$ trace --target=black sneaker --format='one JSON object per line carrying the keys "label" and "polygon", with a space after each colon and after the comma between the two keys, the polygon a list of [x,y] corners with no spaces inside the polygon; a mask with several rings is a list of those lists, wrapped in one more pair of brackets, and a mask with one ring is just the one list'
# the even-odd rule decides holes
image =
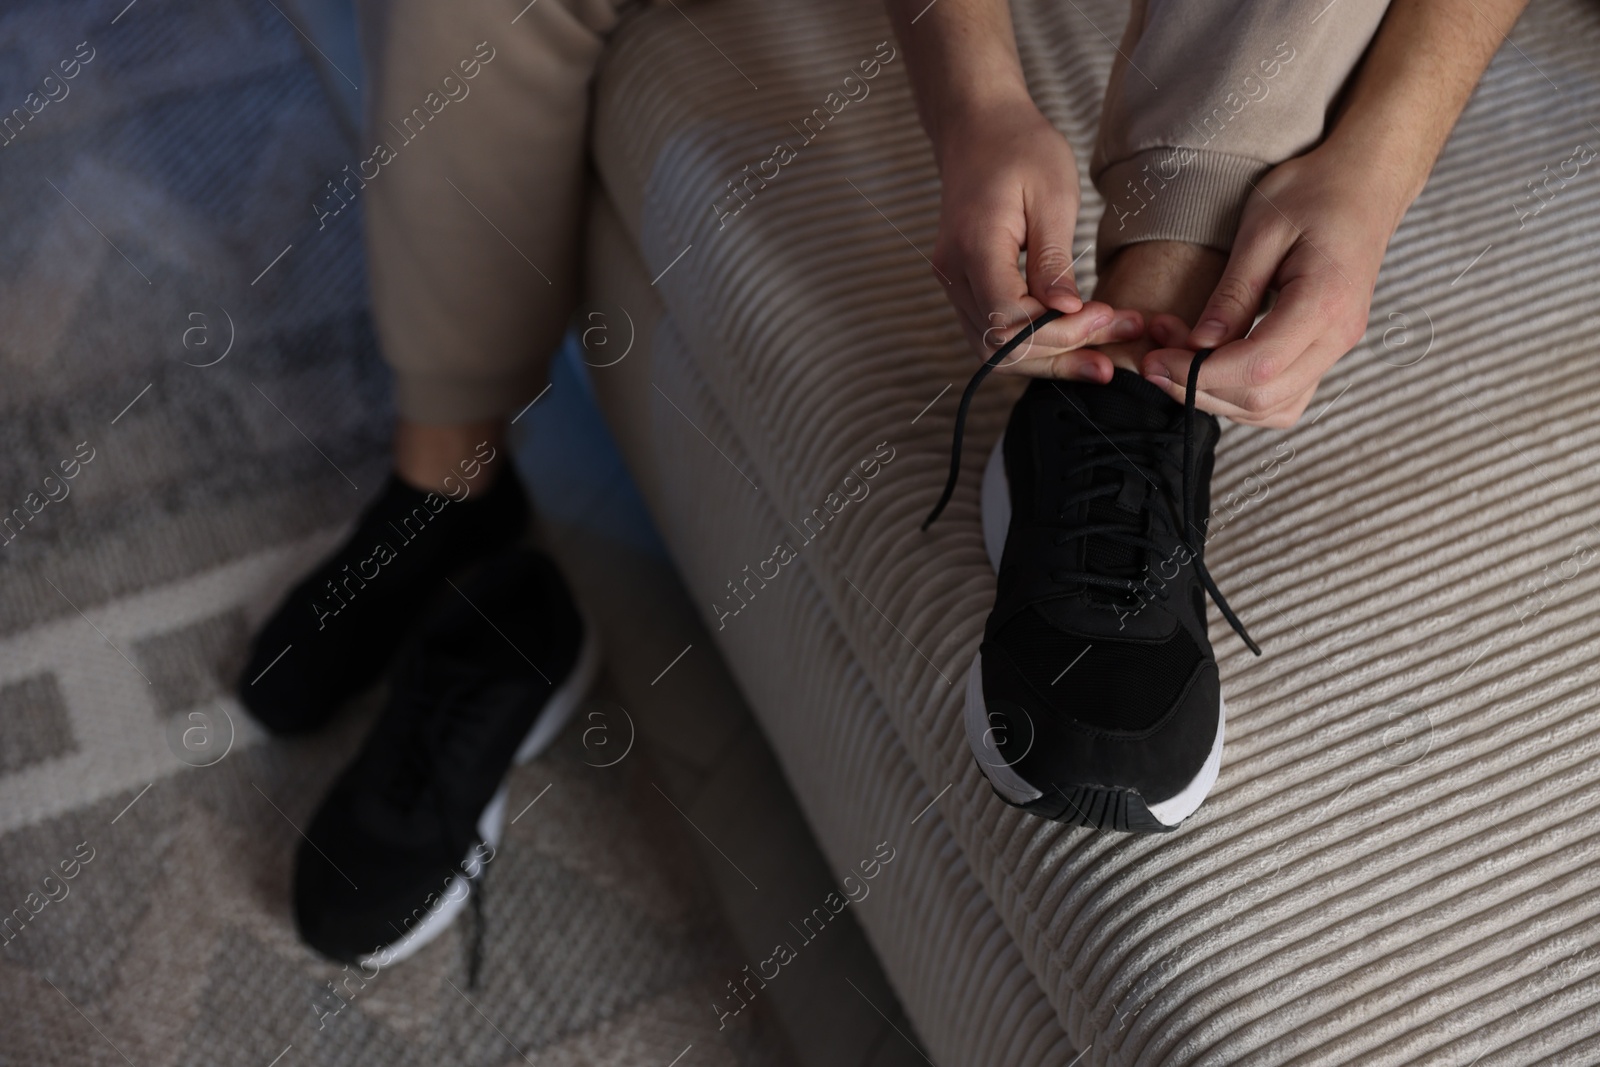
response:
{"label": "black sneaker", "polygon": [[516,542],[526,531],[530,508],[509,461],[492,486],[459,502],[411,487],[392,474],[346,541],[288,594],[257,635],[239,683],[239,697],[253,716],[275,734],[297,734],[322,727],[345,701],[376,682],[406,634],[430,603],[447,590],[446,577]]}
{"label": "black sneaker", "polygon": [[391,700],[358,756],[341,775],[313,819],[297,854],[292,900],[299,932],[312,947],[335,960],[383,966],[409,956],[446,929],[481,886],[481,879],[499,844],[506,813],[508,771],[548,748],[571,717],[598,670],[599,654],[593,627],[586,625],[563,579],[548,558],[529,550],[497,555],[467,576],[407,643],[392,678]]}
{"label": "black sneaker", "polygon": [[[1218,420],[1193,408],[1195,377],[1208,351],[1197,354],[1190,371],[1189,403],[1180,406],[1138,375],[1119,368],[1108,385],[1036,379],[1020,399],[988,465],[981,494],[985,543],[998,575],[996,602],[968,680],[965,719],[969,744],[998,796],[1014,806],[1069,824],[1123,831],[1170,832],[1198,808],[1218,776],[1226,715],[1206,625],[1206,592],[1252,651],[1261,654],[1210,579],[1202,558]],[[967,403],[984,375],[1030,333],[1055,316],[1048,312],[992,357],[970,383],[958,415],[957,448]],[[955,486],[956,467],[930,520],[937,516]]]}

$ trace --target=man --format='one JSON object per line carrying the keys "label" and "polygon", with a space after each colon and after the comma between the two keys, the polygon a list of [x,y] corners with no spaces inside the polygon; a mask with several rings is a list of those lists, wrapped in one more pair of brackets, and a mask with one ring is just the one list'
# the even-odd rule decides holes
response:
{"label": "man", "polygon": [[[1206,411],[1248,425],[1287,428],[1303,413],[1324,373],[1362,337],[1382,256],[1488,62],[1524,6],[1524,0],[1135,1],[1112,71],[1090,171],[1107,204],[1096,246],[1100,280],[1091,302],[1080,299],[1072,272],[1078,172],[1072,150],[1032,103],[1022,77],[1006,0],[888,0],[944,182],[936,265],[969,335],[1000,372],[1037,377],[1015,409],[984,486],[985,537],[998,572],[997,600],[967,686],[968,740],[1000,797],[1012,804],[1067,823],[1133,831],[1170,831],[1196,810],[1217,777],[1226,719],[1204,614],[1207,593],[1250,648],[1255,649],[1203,566],[1204,527],[1218,423]],[[1269,292],[1277,300],[1252,330]]]}
{"label": "man", "polygon": [[[1041,814],[1124,828],[1170,828],[1196,807],[1215,775],[1224,718],[1204,623],[1202,531],[1180,520],[1184,494],[1203,516],[1216,421],[1180,407],[1196,347],[1221,345],[1199,370],[1196,407],[1262,425],[1287,425],[1304,407],[1321,373],[1358,337],[1385,244],[1518,5],[1505,0],[1397,4],[1386,18],[1378,0],[1344,0],[1321,15],[1283,5],[1136,5],[1112,80],[1093,170],[1111,203],[1099,239],[1102,284],[1088,304],[1075,292],[1070,241],[1078,204],[1074,155],[1025,93],[1004,0],[891,3],[945,183],[938,261],[970,336],[988,351],[1038,315],[1055,313],[1002,370],[1054,378],[1031,389],[1014,414],[997,487],[1033,486],[1012,512],[996,608],[974,677],[968,729],[1002,795]],[[303,937],[333,958],[385,964],[415,951],[460,912],[499,841],[506,770],[553,740],[595,667],[595,646],[563,581],[546,559],[517,549],[529,507],[503,452],[507,421],[538,394],[574,298],[591,74],[623,8],[609,0],[542,0],[509,19],[498,2],[373,1],[364,10],[374,167],[361,171],[374,310],[382,351],[396,371],[395,473],[347,541],[291,592],[259,636],[240,691],[252,712],[278,733],[313,731],[396,660],[389,702],[363,750],[323,802],[296,861],[295,912]],[[1326,116],[1382,18],[1385,22],[1330,131]],[[1039,678],[1078,657],[1071,686],[1041,700]],[[1282,295],[1259,329],[1244,337],[1267,287]],[[1184,484],[1184,438],[1197,455]]]}

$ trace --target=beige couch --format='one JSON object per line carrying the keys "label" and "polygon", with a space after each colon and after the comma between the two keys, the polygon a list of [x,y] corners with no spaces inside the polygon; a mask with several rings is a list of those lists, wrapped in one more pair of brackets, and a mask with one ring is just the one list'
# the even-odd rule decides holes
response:
{"label": "beige couch", "polygon": [[[1013,812],[994,798],[969,755],[960,724],[962,683],[994,591],[976,517],[978,474],[1017,390],[995,381],[975,403],[963,483],[945,519],[924,535],[917,526],[941,486],[954,400],[973,365],[925,258],[934,243],[937,180],[910,101],[903,56],[882,60],[891,31],[874,3],[722,0],[653,8],[618,34],[600,84],[588,309],[635,343],[625,360],[592,372],[604,409],[686,580],[841,878],[886,841],[897,855],[856,910],[933,1059],[944,1067],[1091,1064],[1600,1064],[1600,611],[1596,611],[1600,429],[1594,390],[1600,175],[1586,169],[1524,201],[1583,142],[1600,147],[1600,12],[1575,0],[1537,0],[1492,68],[1385,264],[1366,341],[1329,375],[1303,424],[1287,434],[1227,430],[1213,489],[1228,511],[1211,544],[1212,571],[1267,652],[1256,661],[1212,618],[1231,719],[1221,778],[1207,806],[1178,833],[1157,839],[1071,829]],[[1109,0],[1018,0],[1018,32],[1036,98],[1077,147],[1089,145],[1122,6]],[[819,531],[801,527],[846,475],[877,454],[867,497],[844,504]],[[783,541],[797,549],[775,578],[731,592]],[[838,105],[843,77],[879,59],[867,97]],[[1088,193],[1077,247],[1091,241],[1100,203]],[[746,165],[771,179],[730,192]]]}

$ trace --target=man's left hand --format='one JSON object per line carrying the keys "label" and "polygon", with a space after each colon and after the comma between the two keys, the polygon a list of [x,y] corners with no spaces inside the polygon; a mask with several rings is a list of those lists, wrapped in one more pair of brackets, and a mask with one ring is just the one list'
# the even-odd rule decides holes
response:
{"label": "man's left hand", "polygon": [[[1194,350],[1214,348],[1199,372],[1196,407],[1246,425],[1285,428],[1293,425],[1307,407],[1322,376],[1365,335],[1370,304],[1382,259],[1405,206],[1403,197],[1384,191],[1388,184],[1367,167],[1319,148],[1277,166],[1263,177],[1247,201],[1227,267],[1193,330],[1173,315],[1154,316],[1148,327],[1159,348],[1145,355],[1140,366],[1145,376],[1181,402]],[[1277,291],[1277,302],[1252,331],[1251,326],[1269,289]]]}

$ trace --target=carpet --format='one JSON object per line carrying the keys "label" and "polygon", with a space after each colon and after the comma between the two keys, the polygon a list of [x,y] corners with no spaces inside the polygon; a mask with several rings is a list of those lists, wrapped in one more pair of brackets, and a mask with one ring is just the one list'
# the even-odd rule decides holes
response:
{"label": "carpet", "polygon": [[310,200],[353,155],[297,30],[272,0],[115,0],[67,5],[17,0],[0,19],[0,344],[0,589],[0,952],[0,1064],[548,1064],[671,1063],[749,1065],[787,1063],[774,1032],[754,1013],[719,1034],[709,1004],[740,965],[680,818],[659,800],[645,753],[600,769],[575,733],[511,779],[512,825],[485,882],[486,954],[477,986],[468,985],[464,923],[411,959],[365,979],[319,959],[296,941],[287,902],[293,850],[324,789],[357,746],[383,696],[371,693],[321,737],[289,743],[265,739],[229,693],[250,635],[287,583],[333,542],[382,480],[391,402],[367,315],[359,227],[353,212],[318,230]]}

